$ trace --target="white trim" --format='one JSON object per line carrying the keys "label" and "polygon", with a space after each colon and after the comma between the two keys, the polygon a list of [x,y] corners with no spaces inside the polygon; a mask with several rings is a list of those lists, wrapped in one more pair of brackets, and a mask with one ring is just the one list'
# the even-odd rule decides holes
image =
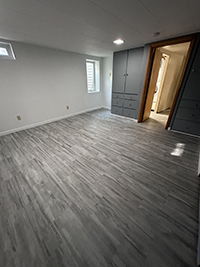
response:
{"label": "white trim", "polygon": [[200,152],[199,154],[199,159],[198,168],[198,172],[197,176],[199,176],[200,178]]}
{"label": "white trim", "polygon": [[102,108],[106,109],[111,110],[111,107],[107,106],[103,106]]}
{"label": "white trim", "polygon": [[36,123],[21,127],[13,129],[6,131],[0,132],[0,136],[1,136],[17,132],[28,129],[33,128],[37,126],[39,126],[53,122],[57,121],[73,116],[78,115],[84,113],[85,113],[96,110],[103,108],[101,105],[100,107],[98,107],[87,109],[82,111],[76,112],[66,115],[58,117],[51,119]]}

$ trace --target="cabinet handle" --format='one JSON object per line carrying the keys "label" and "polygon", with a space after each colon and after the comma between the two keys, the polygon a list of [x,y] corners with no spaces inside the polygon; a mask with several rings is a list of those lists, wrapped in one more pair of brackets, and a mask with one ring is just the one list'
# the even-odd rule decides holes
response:
{"label": "cabinet handle", "polygon": [[128,76],[128,74],[125,75]]}
{"label": "cabinet handle", "polygon": [[118,104],[118,102],[115,103]]}
{"label": "cabinet handle", "polygon": [[128,105],[131,106],[131,105],[132,104]]}
{"label": "cabinet handle", "polygon": [[193,117],[196,115],[192,114],[192,118]]}
{"label": "cabinet handle", "polygon": [[198,104],[196,104],[196,107],[198,107]]}
{"label": "cabinet handle", "polygon": [[195,69],[192,69],[192,72],[195,72]]}
{"label": "cabinet handle", "polygon": [[129,115],[130,117],[130,112]]}

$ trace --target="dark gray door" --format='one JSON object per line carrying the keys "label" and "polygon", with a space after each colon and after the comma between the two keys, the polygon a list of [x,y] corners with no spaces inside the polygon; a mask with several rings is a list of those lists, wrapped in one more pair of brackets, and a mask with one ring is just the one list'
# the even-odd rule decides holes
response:
{"label": "dark gray door", "polygon": [[200,64],[199,66],[200,58],[200,48],[198,48],[194,62],[190,72],[186,86],[183,94],[182,99],[196,100],[200,100]]}
{"label": "dark gray door", "polygon": [[121,51],[123,52],[118,52],[114,53],[113,66],[113,90],[111,91],[119,93],[124,93],[124,89],[125,83],[126,73],[127,61],[128,51]]}
{"label": "dark gray door", "polygon": [[128,62],[127,67],[127,71],[126,86],[125,93],[130,94],[138,94],[139,90],[140,90],[139,86],[140,86],[142,62],[143,58],[143,54],[144,48],[139,48],[135,49],[129,50]]}

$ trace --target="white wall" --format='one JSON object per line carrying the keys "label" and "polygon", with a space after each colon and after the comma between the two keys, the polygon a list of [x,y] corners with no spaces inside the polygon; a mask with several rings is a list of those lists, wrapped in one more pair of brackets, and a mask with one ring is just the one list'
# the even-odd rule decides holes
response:
{"label": "white wall", "polygon": [[103,99],[104,107],[111,109],[111,104],[112,86],[112,74],[113,60],[113,56],[109,57],[103,58]]}
{"label": "white wall", "polygon": [[[3,134],[35,125],[39,124],[72,114],[81,112],[90,109],[94,109],[103,106],[103,98],[102,85],[99,93],[88,94],[86,84],[86,66],[85,62],[86,58],[99,59],[94,57],[73,53],[32,45],[15,42],[11,42],[16,56],[16,61],[12,60],[0,59],[0,134]],[[23,120],[19,121],[16,118],[17,114],[21,116]],[[101,64],[101,73],[102,71],[102,61],[100,58]],[[70,108],[68,111],[66,108],[67,104]]]}

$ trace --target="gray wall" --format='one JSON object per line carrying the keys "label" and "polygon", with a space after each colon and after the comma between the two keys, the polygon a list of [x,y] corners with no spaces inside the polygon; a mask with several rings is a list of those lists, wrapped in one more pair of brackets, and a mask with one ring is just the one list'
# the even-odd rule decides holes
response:
{"label": "gray wall", "polygon": [[113,56],[111,56],[109,57],[103,58],[103,92],[103,104],[105,108],[110,109],[111,109],[111,104],[112,86],[112,72]]}
{"label": "gray wall", "polygon": [[[14,131],[43,123],[88,110],[98,108],[103,106],[103,98],[102,87],[100,92],[88,94],[86,84],[86,66],[85,62],[86,58],[100,59],[102,68],[102,59],[85,55],[73,53],[32,45],[16,42],[11,42],[16,56],[16,61],[12,60],[0,59],[0,79],[1,83],[0,88],[0,135]],[[17,114],[21,116],[23,120],[19,121],[16,118]],[[68,111],[66,108],[67,104],[70,108]]]}
{"label": "gray wall", "polygon": [[138,102],[137,104],[136,115],[138,119],[140,109],[141,101],[143,90],[144,83],[145,79],[145,77],[147,66],[148,59],[150,46],[148,43],[146,46],[145,44],[143,55],[141,71],[140,82],[140,87],[138,93]]}

